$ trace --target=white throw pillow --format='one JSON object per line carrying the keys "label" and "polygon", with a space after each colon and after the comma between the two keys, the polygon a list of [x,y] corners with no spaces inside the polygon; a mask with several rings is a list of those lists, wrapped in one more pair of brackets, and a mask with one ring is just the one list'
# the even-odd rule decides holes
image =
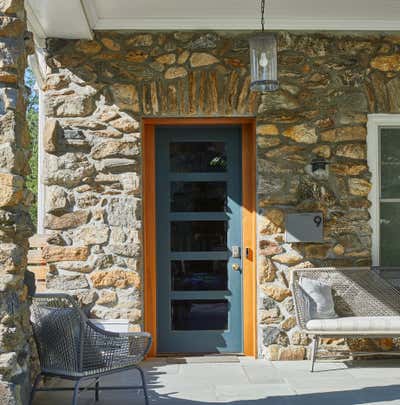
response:
{"label": "white throw pillow", "polygon": [[334,309],[334,304],[331,287],[329,285],[317,280],[304,277],[301,277],[299,283],[301,288],[303,292],[307,296],[309,303],[309,311],[310,319],[325,319],[336,318],[337,315]]}

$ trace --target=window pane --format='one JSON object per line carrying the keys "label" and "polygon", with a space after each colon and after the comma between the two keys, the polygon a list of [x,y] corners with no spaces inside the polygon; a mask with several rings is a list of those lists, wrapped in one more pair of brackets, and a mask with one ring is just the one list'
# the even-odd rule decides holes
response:
{"label": "window pane", "polygon": [[171,261],[171,272],[172,290],[177,291],[223,290],[227,290],[227,261]]}
{"label": "window pane", "polygon": [[195,211],[213,212],[225,211],[227,197],[226,184],[225,182],[171,182],[171,211],[176,212]]}
{"label": "window pane", "polygon": [[400,128],[382,128],[380,132],[381,136],[381,198],[400,198]]}
{"label": "window pane", "polygon": [[172,300],[171,307],[172,330],[226,330],[228,327],[228,304],[227,300]]}
{"label": "window pane", "polygon": [[221,142],[172,142],[170,145],[170,167],[171,172],[225,172],[226,170],[227,160],[225,148],[225,143]]}
{"label": "window pane", "polygon": [[175,221],[171,223],[171,251],[222,251],[227,250],[227,221]]}
{"label": "window pane", "polygon": [[380,203],[380,264],[383,266],[400,266],[400,261],[399,236],[400,232],[400,203]]}

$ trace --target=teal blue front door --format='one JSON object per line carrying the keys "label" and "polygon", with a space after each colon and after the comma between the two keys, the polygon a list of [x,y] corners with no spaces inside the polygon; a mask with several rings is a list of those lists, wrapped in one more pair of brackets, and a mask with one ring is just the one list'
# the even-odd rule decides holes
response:
{"label": "teal blue front door", "polygon": [[241,127],[218,127],[204,126],[192,127],[156,127],[156,162],[157,256],[157,324],[159,353],[195,353],[242,352],[242,277],[241,264],[242,242],[241,213]]}

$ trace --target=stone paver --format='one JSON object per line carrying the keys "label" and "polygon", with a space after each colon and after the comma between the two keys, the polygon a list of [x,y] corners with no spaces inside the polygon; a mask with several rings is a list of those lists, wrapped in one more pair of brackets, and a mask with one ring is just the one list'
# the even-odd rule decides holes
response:
{"label": "stone paver", "polygon": [[[364,404],[377,405],[400,405],[400,360],[388,360],[353,362],[318,363],[316,373],[309,373],[309,362],[304,361],[294,362],[271,362],[241,357],[237,363],[196,363],[186,364],[179,360],[179,364],[175,364],[169,359],[152,359],[143,363],[149,388],[149,392],[152,405],[190,405],[226,403],[241,405],[360,405]],[[107,405],[144,404],[142,392],[133,391],[108,391],[101,394],[101,399],[98,405]],[[71,403],[71,393],[38,393],[34,405],[66,405]],[[105,378],[103,384],[135,384],[139,382],[137,372],[130,371]],[[84,405],[94,403],[93,392],[83,392],[79,404]]]}

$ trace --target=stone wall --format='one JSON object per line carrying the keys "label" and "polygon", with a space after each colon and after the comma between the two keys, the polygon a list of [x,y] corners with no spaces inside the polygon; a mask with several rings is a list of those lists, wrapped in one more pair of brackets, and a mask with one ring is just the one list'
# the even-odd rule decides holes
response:
{"label": "stone wall", "polygon": [[0,403],[8,405],[26,403],[29,397],[30,381],[29,371],[31,334],[29,319],[29,297],[27,286],[25,282],[26,256],[28,245],[28,238],[33,230],[28,211],[32,196],[25,187],[24,177],[29,173],[28,156],[29,137],[25,119],[25,100],[24,73],[26,65],[25,36],[25,14],[22,0],[2,0],[0,4],[0,186],[1,190],[0,197]]}
{"label": "stone wall", "polygon": [[[400,59],[398,55],[400,37],[380,34],[279,33],[280,91],[259,96],[250,92],[248,33],[182,32],[160,33],[134,33],[98,32],[94,41],[48,40],[48,76],[44,89],[46,101],[46,126],[44,136],[46,168],[46,228],[49,233],[48,246],[42,251],[46,261],[53,264],[47,279],[47,288],[68,291],[76,295],[92,316],[102,318],[129,318],[132,329],[142,328],[142,260],[141,179],[141,117],[253,116],[257,118],[258,276],[258,313],[259,353],[271,359],[297,359],[306,357],[308,341],[296,328],[288,282],[293,266],[363,265],[370,263],[371,235],[368,210],[369,205],[370,175],[366,162],[366,114],[373,112],[400,112]],[[324,212],[325,232],[323,244],[285,244],[283,235],[285,212],[316,211]],[[327,171],[311,174],[310,161],[322,156],[330,162]]]}

